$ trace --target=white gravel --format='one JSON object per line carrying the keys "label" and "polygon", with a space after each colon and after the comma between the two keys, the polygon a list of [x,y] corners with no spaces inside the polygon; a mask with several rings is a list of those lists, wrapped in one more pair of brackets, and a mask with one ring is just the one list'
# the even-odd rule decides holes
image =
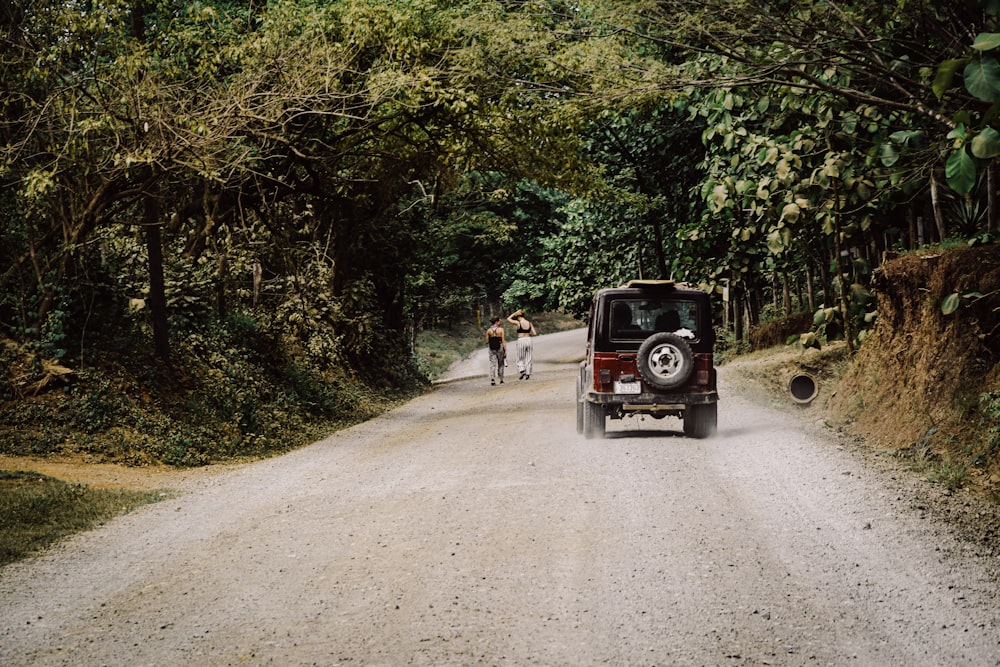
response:
{"label": "white gravel", "polygon": [[536,339],[537,368],[528,382],[511,372],[505,386],[490,387],[476,358],[433,392],[381,417],[284,456],[185,484],[176,498],[153,505],[62,543],[41,556],[0,569],[0,665],[615,665],[1000,665],[1000,629],[996,550],[965,535],[947,520],[956,513],[983,511],[973,501],[941,497],[947,512],[926,501],[929,486],[906,471],[727,389],[724,368],[719,436],[701,442],[683,438],[679,419],[610,422],[607,440],[586,440],[575,433],[574,380],[583,334],[572,332]]}

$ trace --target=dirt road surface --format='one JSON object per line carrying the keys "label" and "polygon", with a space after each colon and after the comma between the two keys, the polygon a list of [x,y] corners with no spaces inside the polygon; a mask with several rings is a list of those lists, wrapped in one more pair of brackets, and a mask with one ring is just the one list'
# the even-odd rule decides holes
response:
{"label": "dirt road surface", "polygon": [[607,440],[587,440],[575,433],[574,378],[583,335],[571,332],[536,338],[537,369],[527,382],[510,369],[506,385],[490,387],[479,357],[455,369],[458,378],[386,415],[282,457],[180,482],[175,496],[69,540],[38,557],[0,569],[0,665],[64,665],[899,665],[1000,665],[1000,609],[995,558],[936,520],[891,467],[872,468],[852,448],[774,408],[762,407],[722,380],[719,434],[703,441],[685,439],[678,419],[610,422]]}

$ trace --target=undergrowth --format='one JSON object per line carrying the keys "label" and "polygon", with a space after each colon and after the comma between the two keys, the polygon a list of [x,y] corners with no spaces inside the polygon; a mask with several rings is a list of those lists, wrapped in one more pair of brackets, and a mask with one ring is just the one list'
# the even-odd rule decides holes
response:
{"label": "undergrowth", "polygon": [[62,359],[56,367],[30,348],[7,341],[0,349],[8,374],[0,380],[0,453],[11,455],[67,455],[86,460],[141,465],[163,463],[174,466],[198,466],[218,462],[268,457],[311,442],[337,429],[369,419],[424,388],[425,381],[405,358],[400,365],[398,353],[383,352],[380,346],[391,347],[387,341],[375,341],[367,369],[345,359],[319,359],[298,341],[264,332],[249,317],[232,318],[190,332],[172,344],[173,359],[169,368],[151,355],[148,342],[137,336],[120,352],[91,350],[88,364]]}

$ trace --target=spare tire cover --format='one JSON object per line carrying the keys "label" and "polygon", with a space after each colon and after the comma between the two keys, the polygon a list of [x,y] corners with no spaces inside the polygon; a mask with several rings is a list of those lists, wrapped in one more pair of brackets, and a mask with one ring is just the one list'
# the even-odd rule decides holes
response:
{"label": "spare tire cover", "polygon": [[659,389],[674,389],[686,383],[694,370],[694,355],[688,343],[682,338],[674,333],[660,332],[649,337],[640,345],[637,356],[638,371],[647,384]]}

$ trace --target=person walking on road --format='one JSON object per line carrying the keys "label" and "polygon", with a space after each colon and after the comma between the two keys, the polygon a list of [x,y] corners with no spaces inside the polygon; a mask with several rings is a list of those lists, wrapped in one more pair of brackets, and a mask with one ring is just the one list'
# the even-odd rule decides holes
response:
{"label": "person walking on road", "polygon": [[488,346],[489,354],[490,377],[491,385],[495,385],[498,378],[501,385],[504,383],[504,372],[506,353],[506,346],[505,333],[503,328],[500,324],[500,317],[494,317],[490,319],[491,325],[486,331],[486,335],[485,340]]}
{"label": "person walking on road", "polygon": [[537,335],[534,325],[525,318],[525,311],[521,309],[508,316],[507,321],[516,326],[517,340],[516,362],[519,373],[519,379],[525,380],[529,379],[532,371],[532,337]]}

